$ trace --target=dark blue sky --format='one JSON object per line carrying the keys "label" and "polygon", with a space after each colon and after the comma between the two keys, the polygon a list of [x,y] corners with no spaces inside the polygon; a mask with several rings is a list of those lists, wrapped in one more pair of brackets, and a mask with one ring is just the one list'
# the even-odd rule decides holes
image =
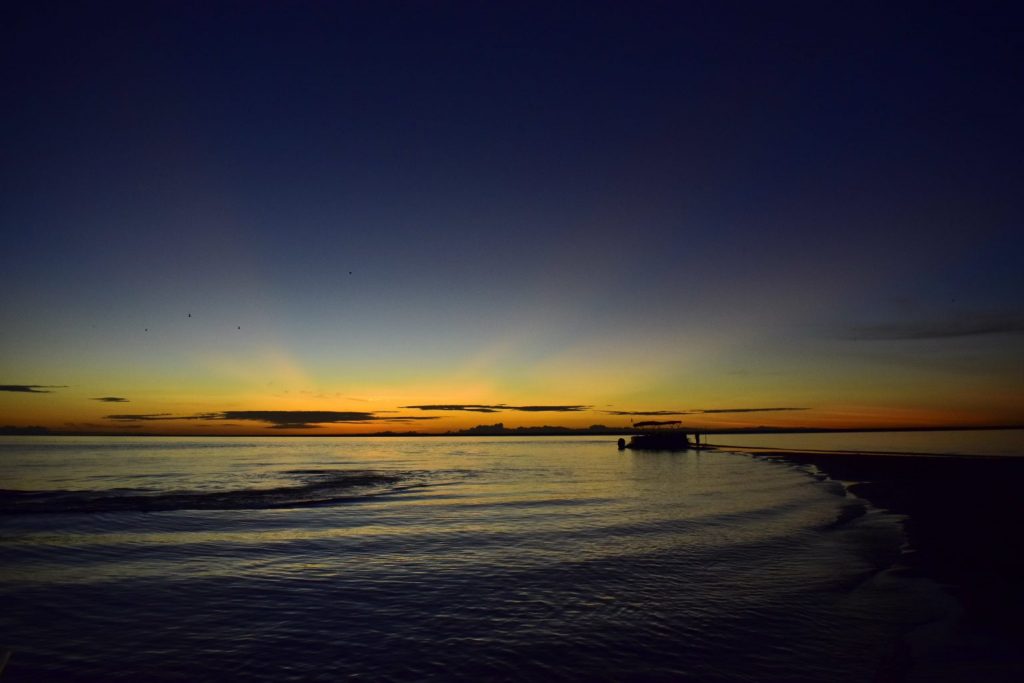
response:
{"label": "dark blue sky", "polygon": [[[420,368],[448,355],[470,355],[513,334],[528,337],[503,365],[507,373],[566,348],[597,346],[630,357],[655,351],[673,382],[704,361],[673,362],[669,349],[683,343],[688,359],[720,346],[719,337],[749,341],[721,366],[745,370],[762,354],[795,373],[794,347],[832,355],[824,346],[874,328],[987,321],[1011,336],[1024,318],[1022,260],[1022,16],[1013,3],[193,3],[7,3],[3,11],[2,211],[3,344],[34,377],[69,343],[99,368],[107,361],[88,350],[111,342],[82,329],[100,319],[110,335],[200,308],[215,318],[266,327],[316,375],[326,348],[344,347],[353,364],[379,365],[378,353],[397,354]],[[1021,376],[1021,357],[1001,335],[988,363]],[[609,329],[644,325],[645,339],[601,338]]]}

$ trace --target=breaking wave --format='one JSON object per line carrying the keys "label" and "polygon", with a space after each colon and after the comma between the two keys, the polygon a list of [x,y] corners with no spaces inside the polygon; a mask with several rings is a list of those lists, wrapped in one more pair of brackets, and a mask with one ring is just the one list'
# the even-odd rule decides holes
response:
{"label": "breaking wave", "polygon": [[299,484],[269,488],[249,488],[219,491],[150,491],[134,489],[91,491],[71,491],[61,490],[39,491],[0,490],[0,514],[142,512],[156,512],[186,510],[232,510],[310,507],[335,504],[364,497],[369,493],[382,493],[423,485],[412,480],[412,474],[366,470],[293,470],[285,473],[299,479]]}

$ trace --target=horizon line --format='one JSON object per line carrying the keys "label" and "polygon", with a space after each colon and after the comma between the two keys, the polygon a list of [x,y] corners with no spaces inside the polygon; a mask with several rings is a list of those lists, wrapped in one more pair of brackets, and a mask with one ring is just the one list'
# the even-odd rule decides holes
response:
{"label": "horizon line", "polygon": [[[484,430],[474,431],[477,427],[454,431],[438,432],[403,431],[388,430],[373,432],[329,433],[272,433],[262,432],[226,434],[222,432],[197,433],[55,430],[40,426],[19,427],[8,425],[0,428],[0,436],[69,436],[136,437],[257,438],[294,438],[423,437],[538,436],[631,435],[645,431],[630,427],[609,427],[602,429],[564,427],[553,425],[548,426],[495,429],[489,434]],[[889,426],[879,427],[771,427],[762,426],[749,428],[682,428],[675,430],[691,434],[712,435],[742,435],[912,432],[973,431],[1024,430],[1024,424],[995,424],[989,425]]]}

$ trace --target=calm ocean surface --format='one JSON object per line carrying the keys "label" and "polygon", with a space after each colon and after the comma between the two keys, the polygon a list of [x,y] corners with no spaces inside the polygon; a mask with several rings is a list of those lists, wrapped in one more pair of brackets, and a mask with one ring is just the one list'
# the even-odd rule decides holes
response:
{"label": "calm ocean surface", "polygon": [[892,658],[905,634],[929,629],[950,616],[953,602],[929,582],[884,571],[899,559],[903,536],[899,517],[872,510],[833,482],[819,480],[794,466],[730,453],[622,453],[605,438],[101,438],[0,437],[0,646],[14,651],[5,680],[504,680],[870,681]]}

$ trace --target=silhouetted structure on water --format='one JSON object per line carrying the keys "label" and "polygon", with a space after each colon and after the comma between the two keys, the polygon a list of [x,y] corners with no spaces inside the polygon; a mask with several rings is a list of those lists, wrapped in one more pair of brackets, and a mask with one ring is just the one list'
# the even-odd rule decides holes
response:
{"label": "silhouetted structure on water", "polygon": [[[673,421],[647,421],[635,423],[634,428],[647,430],[643,432],[632,436],[628,445],[624,439],[619,439],[619,449],[676,451],[689,450],[695,447],[691,442],[687,433],[678,427],[681,421],[675,420]],[[695,434],[696,443],[699,448],[699,434]]]}

